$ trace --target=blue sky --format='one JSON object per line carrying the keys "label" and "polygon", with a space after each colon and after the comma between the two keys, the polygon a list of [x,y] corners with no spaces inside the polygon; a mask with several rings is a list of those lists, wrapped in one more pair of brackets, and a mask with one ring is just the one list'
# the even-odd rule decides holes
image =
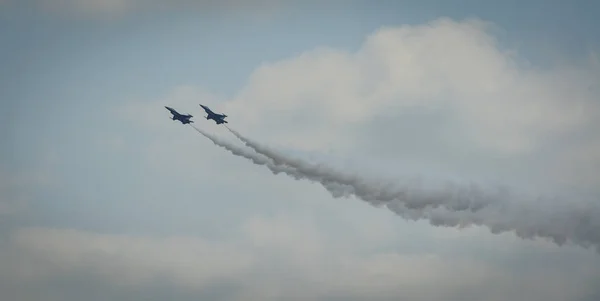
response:
{"label": "blue sky", "polygon": [[[357,198],[334,198],[320,185],[279,175],[220,149],[191,129],[171,120],[165,104],[195,116],[196,126],[241,147],[242,143],[223,128],[203,118],[198,102],[227,114],[231,127],[279,151],[367,177],[397,179],[406,176],[477,182],[488,186],[505,185],[518,192],[557,197],[557,203],[543,201],[527,223],[515,212],[513,225],[536,227],[562,207],[598,210],[600,142],[596,134],[600,124],[600,36],[597,32],[599,4],[594,1],[398,1],[394,2],[340,1],[297,3],[282,1],[231,1],[231,6],[211,6],[204,1],[142,2],[132,0],[8,1],[0,1],[0,63],[1,139],[6,142],[0,153],[0,250],[0,288],[10,300],[104,298],[131,300],[149,296],[156,298],[223,300],[335,299],[412,300],[597,300],[600,258],[595,250],[569,245],[560,247],[545,240],[522,240],[512,233],[492,234],[485,226],[459,229],[431,226],[427,220],[408,222],[384,207],[374,207]],[[552,231],[565,232],[584,218],[562,212]],[[598,229],[600,222],[592,219],[582,231]]]}

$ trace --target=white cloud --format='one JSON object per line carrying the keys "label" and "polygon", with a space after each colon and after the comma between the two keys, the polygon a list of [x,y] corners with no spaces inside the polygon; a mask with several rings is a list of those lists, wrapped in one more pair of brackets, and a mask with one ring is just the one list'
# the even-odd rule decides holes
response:
{"label": "white cloud", "polygon": [[241,12],[244,14],[257,14],[263,16],[276,11],[284,1],[278,0],[253,0],[249,1],[231,0],[224,1],[204,0],[175,0],[166,2],[155,0],[36,0],[39,5],[44,9],[51,12],[65,13],[77,16],[109,17],[122,16],[127,13],[132,13],[141,12],[149,10],[195,10],[201,13],[218,12]]}
{"label": "white cloud", "polygon": [[[572,163],[573,148],[580,147],[592,152],[588,142],[570,146],[565,139],[600,128],[600,107],[596,100],[599,96],[600,68],[593,64],[558,65],[541,68],[530,66],[513,51],[503,50],[488,30],[491,25],[477,20],[456,21],[441,19],[424,25],[391,27],[384,27],[367,37],[357,52],[321,47],[285,60],[263,64],[252,73],[244,87],[230,100],[215,107],[229,115],[230,125],[255,139],[271,145],[301,150],[376,151],[408,164],[437,166],[439,170],[449,168],[467,178],[469,172],[515,185],[526,180],[536,193],[545,187],[569,186],[579,182],[592,182],[588,187],[599,187],[600,172],[596,169],[589,174],[569,177],[559,172],[561,167]],[[598,164],[596,159],[589,157],[568,169],[577,170]],[[597,135],[589,135],[581,139],[600,141]]]}
{"label": "white cloud", "polygon": [[[600,76],[591,77],[587,70],[538,70],[519,65],[514,55],[507,51],[500,50],[495,40],[487,31],[488,24],[475,20],[456,22],[445,18],[425,25],[382,28],[368,37],[360,49],[355,54],[333,49],[320,48],[287,60],[263,65],[252,74],[245,88],[230,102],[224,106],[239,126],[264,130],[285,140],[280,143],[306,144],[311,142],[322,147],[346,134],[341,128],[355,124],[363,124],[383,112],[402,111],[407,108],[416,107],[444,110],[461,126],[455,130],[456,139],[470,139],[480,146],[504,153],[531,151],[543,146],[549,139],[576,129],[590,121],[590,103],[595,98],[588,89]],[[273,119],[267,123],[263,118]]]}
{"label": "white cloud", "polygon": [[[266,144],[300,150],[341,151],[363,150],[390,155],[407,169],[410,163],[414,171],[427,166],[430,171],[449,168],[453,173],[460,171],[462,177],[469,178],[468,173],[512,184],[527,182],[530,187],[578,186],[583,182],[588,187],[600,187],[600,171],[589,167],[599,164],[597,157],[580,155],[595,152],[594,145],[600,143],[597,135],[589,134],[581,138],[585,142],[564,140],[600,128],[600,107],[596,100],[599,95],[600,71],[591,54],[588,64],[561,65],[539,68],[531,67],[513,51],[503,50],[488,30],[491,25],[479,20],[456,21],[441,19],[424,25],[385,27],[368,36],[357,52],[321,47],[288,59],[264,64],[254,71],[238,94],[226,101],[205,91],[210,88],[178,87],[161,101],[136,105],[130,116],[146,116],[147,125],[157,124],[164,116],[162,105],[170,104],[194,115],[197,125],[227,133],[201,117],[197,104],[205,103],[216,111],[226,113],[232,127]],[[560,170],[587,170],[569,177]]]}
{"label": "white cloud", "polygon": [[35,263],[24,261],[15,270],[15,276],[26,278],[37,277],[51,277],[55,272],[71,273],[81,270],[88,270],[117,283],[126,283],[130,285],[143,285],[164,277],[172,278],[177,284],[194,289],[201,289],[215,281],[220,281],[241,275],[252,266],[252,258],[236,249],[236,246],[226,243],[208,241],[192,237],[171,237],[167,238],[135,237],[124,235],[111,235],[72,230],[34,228],[19,230],[14,237],[14,247],[27,253]]}
{"label": "white cloud", "polygon": [[29,170],[11,171],[0,168],[0,217],[4,215],[14,215],[22,212],[27,209],[29,200],[31,196],[31,188],[48,187],[56,184],[50,173],[46,169],[42,168],[34,171]]}
{"label": "white cloud", "polygon": [[118,15],[130,10],[136,1],[134,0],[107,0],[103,1],[93,0],[38,0],[40,5],[44,8],[50,11],[65,12],[71,13],[73,12],[80,13],[85,15],[89,14],[96,15]]}
{"label": "white cloud", "polygon": [[[228,135],[223,128],[203,119],[198,103],[207,104],[216,111],[227,113],[231,126],[260,141],[286,148],[322,150],[329,148],[342,150],[392,146],[400,153],[395,157],[408,162],[421,155],[432,165],[453,165],[456,172],[466,173],[469,168],[486,169],[490,179],[506,178],[538,193],[553,194],[547,190],[559,184],[566,186],[586,186],[589,190],[599,187],[600,171],[594,168],[600,159],[593,155],[599,139],[597,135],[589,135],[589,141],[564,144],[564,139],[597,129],[600,112],[596,99],[600,75],[594,64],[589,68],[576,65],[547,68],[534,68],[522,63],[514,53],[501,50],[487,30],[489,25],[479,20],[455,21],[443,19],[424,25],[382,28],[368,37],[360,49],[354,53],[327,48],[320,48],[286,60],[266,64],[256,69],[238,94],[226,102],[199,88],[179,87],[170,95],[158,101],[135,104],[127,116],[143,119],[145,125],[155,127],[158,134],[168,114],[162,106],[170,105],[194,115],[198,126]],[[177,144],[186,148],[177,152],[182,156],[164,162],[180,161],[182,168],[193,152],[182,135]],[[400,115],[416,108],[432,111],[439,120],[412,118]],[[173,140],[158,139],[149,151],[155,159],[159,150],[170,148]],[[202,154],[206,162],[214,162],[220,152],[225,157],[230,154],[212,147]],[[429,142],[411,146],[416,137]],[[402,169],[402,165],[390,161],[389,168]],[[215,165],[233,174],[233,170],[223,168],[224,160]],[[411,120],[398,130],[397,124],[406,119]],[[256,167],[248,164],[248,171]]]}
{"label": "white cloud", "polygon": [[[161,280],[176,285],[178,290],[201,292],[221,283],[236,283],[233,300],[279,300],[288,296],[295,300],[336,298],[382,300],[400,299],[421,300],[447,300],[448,296],[459,299],[471,298],[478,300],[524,299],[529,300],[574,300],[591,289],[583,279],[600,276],[593,266],[599,264],[592,256],[583,256],[571,264],[571,269],[559,271],[560,266],[552,263],[561,257],[560,253],[542,255],[549,256],[546,267],[532,266],[522,275],[517,272],[519,267],[506,266],[502,263],[485,262],[468,255],[449,257],[425,252],[405,253],[390,251],[363,253],[345,242],[349,235],[318,232],[318,221],[311,219],[299,219],[285,214],[270,218],[256,217],[241,223],[240,235],[220,241],[211,241],[196,237],[145,237],[107,234],[70,230],[33,228],[16,231],[10,245],[14,253],[5,252],[0,259],[1,270],[24,282],[65,277],[83,272],[99,277],[123,289],[141,289]],[[370,241],[354,237],[351,243],[360,244]],[[495,253],[500,259],[503,253]]]}
{"label": "white cloud", "polygon": [[[514,53],[501,50],[486,29],[488,25],[479,21],[454,22],[444,19],[426,25],[383,28],[367,38],[356,53],[327,48],[320,48],[286,60],[265,64],[255,70],[242,90],[228,101],[194,87],[177,87],[173,93],[155,101],[133,105],[127,116],[138,119],[158,138],[149,150],[153,158],[164,158],[168,164],[189,164],[189,158],[201,153],[206,162],[214,162],[225,173],[257,168],[237,160],[234,168],[217,156],[229,154],[207,143],[207,149],[193,149],[184,135],[173,129],[182,125],[169,120],[165,105],[193,114],[198,126],[230,137],[223,128],[203,119],[198,103],[205,103],[216,111],[226,113],[231,126],[260,141],[286,148],[307,150],[358,149],[374,144],[402,149],[416,137],[427,140],[441,153],[454,153],[455,157],[429,158],[434,162],[455,160],[459,163],[484,156],[489,173],[500,172],[508,162],[528,168],[537,166],[548,187],[555,176],[559,181],[582,182],[578,167],[586,166],[587,187],[597,186],[600,173],[592,168],[600,159],[595,154],[598,136],[564,146],[561,141],[598,127],[598,106],[595,102],[599,77],[596,70],[570,66],[537,69],[522,64]],[[558,248],[550,243],[522,241],[511,235],[490,236],[489,231],[436,229],[430,236],[440,249],[429,254],[406,254],[373,249],[389,247],[394,238],[404,236],[406,244],[420,244],[424,230],[415,226],[400,233],[387,220],[368,228],[356,220],[370,222],[383,215],[377,215],[366,221],[364,211],[353,215],[348,212],[361,207],[343,205],[357,200],[334,202],[331,219],[346,221],[344,230],[334,235],[314,226],[311,219],[303,220],[286,216],[270,219],[254,218],[243,224],[240,250],[247,250],[255,264],[242,286],[239,300],[291,298],[310,299],[340,298],[434,300],[463,299],[465,292],[474,300],[575,300],[589,288],[584,280],[599,276],[596,271],[581,266],[597,267],[597,260],[589,257],[577,261],[568,247]],[[473,239],[485,250],[506,260],[520,256],[520,249],[533,250],[553,263],[559,256],[571,257],[573,270],[566,271],[557,265],[532,265],[526,274],[514,260],[497,264],[473,258],[466,254],[450,258],[443,256],[445,244],[459,244]],[[267,191],[259,196],[278,200],[287,194],[289,204],[321,194],[303,191],[308,185],[270,175],[265,180],[249,172],[234,178],[246,178],[240,185],[264,186]],[[440,121],[409,119],[415,107],[433,113]],[[530,186],[536,179],[526,173],[517,176]],[[397,125],[406,119],[410,120],[400,132]],[[428,154],[431,149],[415,148],[417,152]],[[176,158],[167,150],[177,146]],[[569,175],[560,172],[562,167],[572,171]],[[165,130],[165,122],[174,125]]]}
{"label": "white cloud", "polygon": [[560,174],[564,176],[560,178],[563,184],[573,187],[576,189],[590,190],[590,188],[597,188],[600,183],[600,139],[596,139],[593,135],[589,136],[586,135],[583,141],[578,141],[566,147],[562,154],[563,159],[553,165],[549,170],[552,174]]}
{"label": "white cloud", "polygon": [[8,215],[12,215],[21,212],[26,208],[27,204],[27,199],[20,197],[15,198],[9,197],[2,195],[4,196],[0,196],[0,217]]}

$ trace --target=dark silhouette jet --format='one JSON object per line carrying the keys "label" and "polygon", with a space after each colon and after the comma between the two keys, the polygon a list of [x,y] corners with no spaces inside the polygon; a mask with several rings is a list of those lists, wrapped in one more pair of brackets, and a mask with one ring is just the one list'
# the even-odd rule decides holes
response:
{"label": "dark silhouette jet", "polygon": [[215,124],[229,123],[223,119],[226,117],[227,117],[227,115],[214,113],[213,111],[212,111],[207,107],[201,104],[199,105],[204,109],[207,114],[206,119],[209,120],[211,119],[215,121],[217,123]]}
{"label": "dark silhouette jet", "polygon": [[179,113],[175,110],[169,107],[165,106],[166,110],[167,109],[173,114],[172,119],[173,120],[177,120],[181,122],[183,124],[187,124],[195,122],[189,119],[194,116],[189,114],[185,115]]}

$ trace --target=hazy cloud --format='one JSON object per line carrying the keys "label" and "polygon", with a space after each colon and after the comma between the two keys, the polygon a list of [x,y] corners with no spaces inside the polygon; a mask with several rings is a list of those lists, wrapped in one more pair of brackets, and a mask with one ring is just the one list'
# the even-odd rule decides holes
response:
{"label": "hazy cloud", "polygon": [[[462,296],[460,300],[499,300],[503,298],[531,300],[574,300],[593,292],[590,283],[577,281],[569,276],[576,275],[590,279],[599,276],[598,270],[583,263],[596,264],[587,256],[582,256],[581,261],[572,262],[572,268],[558,272],[556,266],[532,267],[521,275],[515,272],[518,267],[508,267],[467,256],[448,257],[438,254],[385,251],[362,254],[345,242],[344,237],[318,231],[314,220],[295,218],[286,214],[271,218],[255,217],[241,223],[238,234],[220,241],[205,240],[199,237],[159,237],[105,234],[66,229],[29,228],[14,232],[8,248],[3,250],[0,260],[3,280],[9,275],[25,284],[61,279],[70,279],[85,272],[86,277],[95,277],[95,283],[85,283],[91,292],[98,291],[91,288],[102,283],[110,284],[116,291],[145,290],[159,283],[176,287],[181,290],[201,293],[219,288],[227,282],[231,300],[279,300],[287,296],[293,300],[341,298],[353,300],[368,298],[372,300],[388,300],[402,298],[413,300],[446,300]],[[11,300],[21,300],[20,296],[25,293],[16,286],[3,293]],[[51,285],[37,287],[41,296],[59,288]],[[559,255],[549,255],[548,259],[557,259]],[[75,280],[64,280],[71,284]]]}
{"label": "hazy cloud", "polygon": [[[426,154],[432,149],[455,154],[454,158],[444,158],[448,162],[460,163],[454,166],[478,165],[477,160],[470,163],[465,154],[487,158],[486,172],[495,173],[505,167],[502,160],[494,165],[489,163],[500,157],[508,162],[525,166],[505,173],[516,182],[522,182],[515,192],[526,186],[540,186],[541,194],[552,195],[555,182],[567,187],[588,182],[587,189],[596,189],[600,172],[592,167],[600,163],[600,158],[593,156],[598,137],[586,136],[592,140],[564,143],[564,139],[598,128],[599,109],[594,90],[600,81],[599,69],[575,64],[536,68],[527,65],[514,53],[501,49],[488,29],[491,25],[479,20],[456,21],[441,19],[424,25],[382,28],[366,38],[362,47],[354,53],[328,48],[320,48],[283,61],[265,64],[252,73],[245,87],[230,100],[224,101],[198,88],[180,87],[160,103],[134,104],[129,112],[142,118],[147,126],[156,125],[165,114],[163,104],[177,104],[177,108],[195,115],[198,123],[204,121],[197,103],[207,104],[217,112],[226,112],[233,128],[244,128],[244,132],[260,141],[277,141],[277,145],[292,149],[360,149],[373,144],[394,145],[396,149],[411,148],[412,137],[424,135],[423,139],[439,139],[426,148],[413,148]],[[411,119],[404,132],[394,132],[396,139],[377,140],[378,135],[385,136],[389,126],[399,121],[389,118],[378,124],[381,116],[415,110],[434,111],[442,121],[431,137],[420,131],[428,120]],[[543,203],[550,207],[562,206],[569,202],[577,207],[579,195],[563,194],[567,198],[560,204]],[[569,172],[582,168],[587,172],[571,179],[559,171],[560,167]],[[389,168],[403,169],[402,165],[388,162]],[[202,126],[221,131],[210,122]],[[428,170],[419,170],[416,165],[416,173],[427,175]],[[433,152],[429,159],[440,160]],[[370,128],[367,136],[360,128]],[[528,166],[527,159],[536,163]]]}
{"label": "hazy cloud", "polygon": [[19,213],[23,213],[27,208],[32,189],[36,188],[49,187],[56,184],[51,175],[43,168],[33,171],[26,171],[22,170],[18,171],[10,171],[7,169],[0,168],[0,218],[4,215],[13,215]]}
{"label": "hazy cloud", "polygon": [[[522,64],[513,52],[501,49],[484,22],[476,20],[457,21],[441,19],[424,25],[382,28],[368,37],[358,51],[352,53],[337,49],[323,48],[306,52],[298,57],[263,65],[252,74],[245,88],[222,108],[233,114],[238,125],[258,127],[284,139],[281,143],[306,144],[308,140],[323,146],[347,134],[342,128],[376,119],[382,113],[399,112],[413,108],[440,110],[451,117],[454,139],[474,143],[491,151],[510,154],[537,150],[550,140],[578,129],[594,121],[593,114],[597,108],[591,88],[598,85],[600,77],[597,69],[562,67],[539,69]],[[306,120],[301,127],[291,125]],[[280,124],[276,129],[271,128],[271,123]]]}
{"label": "hazy cloud", "polygon": [[172,1],[144,0],[35,0],[40,7],[50,12],[81,16],[98,17],[106,17],[123,16],[124,14],[135,13],[157,10],[168,11],[175,11],[194,10],[200,13],[229,12],[248,14],[265,14],[270,13],[285,1],[277,0],[253,0],[249,1],[231,0],[220,1],[210,0],[176,0]]}
{"label": "hazy cloud", "polygon": [[384,167],[415,173],[425,173],[424,169],[450,172],[467,179],[472,175],[514,183],[524,183],[537,193],[548,193],[547,187],[563,187],[593,190],[599,186],[600,171],[592,167],[598,164],[595,147],[600,141],[595,133],[600,126],[600,105],[597,101],[600,79],[600,70],[591,57],[588,63],[576,62],[541,68],[530,65],[514,51],[502,48],[488,29],[493,26],[480,20],[457,21],[441,19],[424,25],[385,27],[368,36],[357,52],[321,47],[285,60],[265,63],[254,71],[241,91],[227,101],[200,88],[180,87],[172,94],[151,103],[140,102],[132,107],[148,126],[162,124],[162,105],[171,104],[186,112],[199,115],[198,103],[205,103],[216,111],[228,113],[232,128],[244,129],[245,133],[264,143],[289,149],[365,153],[386,156]]}
{"label": "hazy cloud", "polygon": [[24,278],[39,277],[50,277],[56,272],[62,271],[68,273],[83,269],[92,269],[93,272],[118,284],[135,285],[146,284],[165,276],[176,280],[177,284],[196,289],[201,289],[212,282],[240,275],[251,266],[252,260],[248,255],[238,251],[234,245],[221,242],[213,242],[191,237],[171,237],[167,238],[135,237],[124,235],[111,235],[74,230],[48,229],[37,229],[22,229],[16,232],[13,239],[13,247],[23,251],[36,260],[36,265],[25,262],[15,268],[15,276]]}

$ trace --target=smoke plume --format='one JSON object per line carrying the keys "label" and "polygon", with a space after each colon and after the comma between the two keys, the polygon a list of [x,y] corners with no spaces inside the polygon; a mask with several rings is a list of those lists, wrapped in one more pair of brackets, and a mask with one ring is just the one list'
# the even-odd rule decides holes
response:
{"label": "smoke plume", "polygon": [[282,165],[275,164],[271,159],[246,148],[239,147],[210,134],[205,132],[190,124],[195,130],[210,140],[214,144],[227,150],[237,156],[248,159],[255,164],[265,166],[275,175],[282,173],[286,174],[297,180],[306,179],[321,184],[325,189],[329,191],[332,196],[336,198],[349,196],[351,194],[350,187],[345,187],[345,185],[318,178],[311,177],[307,175],[300,173],[294,168]]}
{"label": "smoke plume", "polygon": [[453,211],[460,211],[464,210],[477,211],[491,204],[497,204],[506,198],[507,190],[500,190],[495,193],[487,192],[473,184],[464,186],[448,183],[441,189],[424,188],[414,183],[406,183],[402,184],[393,182],[374,181],[358,175],[336,170],[331,167],[323,165],[317,165],[284,155],[247,138],[227,127],[229,131],[249,147],[253,149],[258,153],[272,159],[276,166],[289,166],[301,173],[311,177],[339,183],[351,187],[355,195],[376,205],[388,203],[392,201],[401,201],[406,208],[419,210],[429,207],[435,208],[442,206]]}
{"label": "smoke plume", "polygon": [[400,185],[390,182],[383,184],[365,179],[360,176],[337,170],[325,165],[318,165],[296,159],[264,146],[227,127],[230,131],[246,145],[262,156],[258,158],[242,150],[243,156],[257,164],[266,165],[273,173],[283,172],[297,179],[304,178],[319,182],[336,197],[351,194],[375,206],[385,206],[403,218],[410,220],[428,220],[431,225],[462,228],[475,225],[487,227],[492,233],[513,232],[519,237],[525,239],[546,238],[559,245],[571,242],[584,247],[594,247],[600,253],[600,208],[591,204],[576,206],[572,204],[557,203],[551,205],[545,202],[518,199],[505,191],[494,194],[487,194],[481,189],[475,186],[463,187],[456,185],[437,190],[413,187],[408,184]]}

